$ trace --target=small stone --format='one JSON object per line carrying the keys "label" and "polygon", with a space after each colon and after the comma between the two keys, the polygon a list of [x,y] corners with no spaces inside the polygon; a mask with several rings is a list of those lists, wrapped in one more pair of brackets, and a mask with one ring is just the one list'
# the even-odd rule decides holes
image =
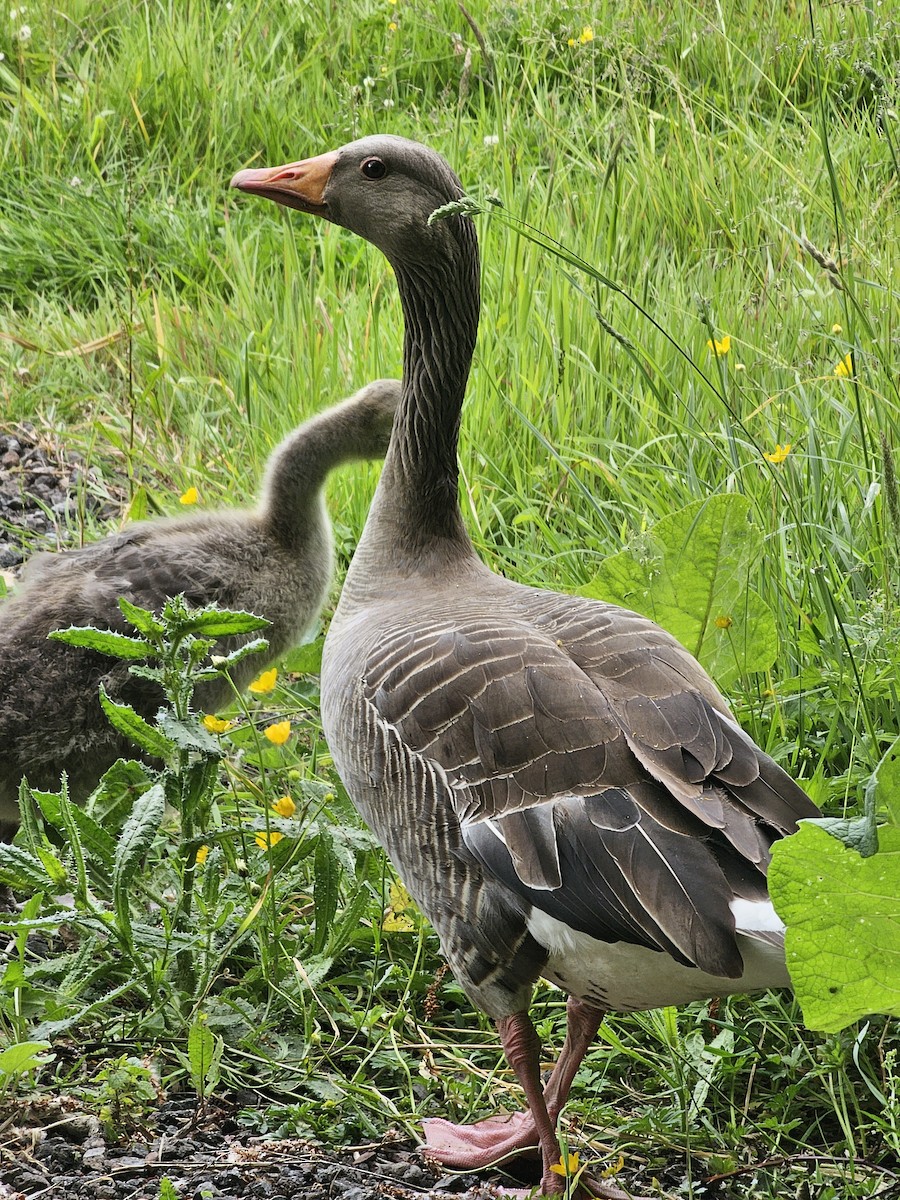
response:
{"label": "small stone", "polygon": [[10,449],[0,457],[0,466],[7,468],[10,468],[18,466],[20,462],[20,455],[14,450]]}

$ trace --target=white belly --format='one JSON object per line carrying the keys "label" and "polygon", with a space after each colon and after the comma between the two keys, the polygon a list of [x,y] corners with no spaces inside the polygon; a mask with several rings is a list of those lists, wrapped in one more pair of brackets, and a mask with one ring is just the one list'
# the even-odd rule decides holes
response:
{"label": "white belly", "polygon": [[[740,932],[740,918],[737,939],[746,970],[739,979],[721,978],[676,962],[669,954],[624,942],[606,943],[573,929],[536,908],[529,915],[528,926],[533,937],[551,953],[542,975],[574,996],[613,1011],[644,1010],[722,995],[790,985],[782,946]],[[776,933],[778,922],[770,905],[751,905],[741,900],[747,911],[746,928]]]}

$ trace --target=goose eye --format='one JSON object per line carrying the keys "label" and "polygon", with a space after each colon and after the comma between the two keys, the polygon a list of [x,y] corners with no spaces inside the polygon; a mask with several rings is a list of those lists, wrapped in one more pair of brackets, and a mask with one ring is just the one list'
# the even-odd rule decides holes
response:
{"label": "goose eye", "polygon": [[377,180],[382,178],[387,174],[387,169],[383,161],[376,157],[365,159],[361,165],[360,169],[365,178],[372,180]]}

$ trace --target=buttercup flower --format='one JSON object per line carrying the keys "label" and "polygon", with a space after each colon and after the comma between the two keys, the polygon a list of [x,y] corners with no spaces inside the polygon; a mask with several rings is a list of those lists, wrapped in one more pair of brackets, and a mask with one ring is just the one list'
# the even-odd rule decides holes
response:
{"label": "buttercup flower", "polygon": [[842,333],[842,326],[838,323],[833,323],[831,330],[832,334],[838,334]]}
{"label": "buttercup flower", "polygon": [[265,727],[264,736],[273,744],[279,746],[284,744],[290,736],[291,732],[291,725],[289,720],[285,720]]}
{"label": "buttercup flower", "polygon": [[198,848],[195,860],[197,864],[202,865],[207,859],[209,852],[209,845],[203,845]]}
{"label": "buttercup flower", "polygon": [[721,615],[715,618],[715,626],[720,629],[729,629],[733,624],[733,618],[727,615]]}
{"label": "buttercup flower", "polygon": [[196,504],[199,499],[199,494],[198,489],[194,486],[190,486],[179,498],[181,504],[187,506]]}
{"label": "buttercup flower", "polygon": [[848,352],[840,362],[834,367],[833,374],[839,378],[848,378],[852,376],[853,372],[853,365],[852,352]]}
{"label": "buttercup flower", "polygon": [[296,810],[296,806],[290,795],[284,795],[274,802],[272,806],[273,810],[280,816],[286,818],[291,818],[294,814]]}
{"label": "buttercup flower", "polygon": [[578,1172],[580,1159],[577,1152],[567,1153],[564,1161],[562,1157],[558,1163],[551,1165],[550,1170],[559,1175],[566,1177],[572,1177]]}
{"label": "buttercup flower", "polygon": [[273,667],[263,672],[249,684],[249,690],[253,693],[257,695],[267,694],[274,689],[278,673],[277,668]]}
{"label": "buttercup flower", "polygon": [[219,718],[212,714],[205,714],[202,719],[202,723],[209,733],[220,734],[227,732],[233,726],[234,722],[224,719]]}
{"label": "buttercup flower", "polygon": [[721,340],[715,339],[708,339],[706,344],[709,350],[717,357],[721,357],[727,355],[730,349],[731,341],[730,335],[725,335]]}
{"label": "buttercup flower", "polygon": [[269,832],[261,831],[256,833],[255,838],[256,845],[262,849],[269,849],[283,839],[283,834],[277,831]]}
{"label": "buttercup flower", "polygon": [[777,443],[774,451],[770,453],[764,453],[764,458],[768,461],[777,465],[785,461],[792,449],[792,443],[787,443],[783,446]]}

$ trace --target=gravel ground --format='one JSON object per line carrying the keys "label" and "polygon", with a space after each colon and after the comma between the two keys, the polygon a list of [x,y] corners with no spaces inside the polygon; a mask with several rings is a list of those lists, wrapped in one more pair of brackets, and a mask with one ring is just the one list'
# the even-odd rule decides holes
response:
{"label": "gravel ground", "polygon": [[81,455],[67,450],[48,432],[36,430],[29,422],[0,428],[0,572],[11,573],[33,552],[46,549],[55,550],[75,544],[79,503],[99,522],[119,516],[125,502],[125,489],[107,486],[97,468],[85,468]]}
{"label": "gravel ground", "polygon": [[108,1143],[97,1119],[78,1102],[57,1098],[30,1107],[9,1118],[0,1137],[0,1196],[5,1200],[159,1200],[161,1179],[168,1178],[177,1197],[191,1200],[420,1200],[424,1197],[455,1197],[459,1200],[488,1200],[498,1193],[488,1182],[473,1186],[472,1177],[445,1174],[424,1164],[412,1143],[387,1137],[380,1143],[349,1148],[339,1153],[327,1152],[299,1139],[272,1141],[243,1134],[232,1112],[223,1106],[198,1119],[193,1099],[165,1101],[141,1135]]}

